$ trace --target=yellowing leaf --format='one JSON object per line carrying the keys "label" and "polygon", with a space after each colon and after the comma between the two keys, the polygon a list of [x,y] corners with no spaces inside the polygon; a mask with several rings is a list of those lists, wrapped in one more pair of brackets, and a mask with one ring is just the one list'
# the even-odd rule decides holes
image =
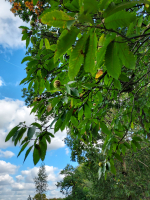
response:
{"label": "yellowing leaf", "polygon": [[131,127],[133,130],[134,126],[133,122],[131,122],[131,123]]}
{"label": "yellowing leaf", "polygon": [[103,70],[101,68],[97,73],[95,77],[95,79],[97,79],[103,74]]}
{"label": "yellowing leaf", "polygon": [[67,26],[67,22],[71,20],[73,20],[75,19],[64,12],[62,11],[55,10],[51,12],[47,12],[42,18],[42,23],[46,24],[50,26],[62,28],[66,28]]}
{"label": "yellowing leaf", "polygon": [[48,103],[47,110],[49,113],[52,109],[51,102],[49,105]]}

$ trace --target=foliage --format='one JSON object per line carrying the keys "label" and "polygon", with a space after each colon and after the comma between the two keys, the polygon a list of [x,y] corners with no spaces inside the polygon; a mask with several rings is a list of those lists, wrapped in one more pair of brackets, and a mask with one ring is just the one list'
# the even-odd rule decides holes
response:
{"label": "foliage", "polygon": [[[123,163],[122,157],[129,150],[135,152],[141,148],[141,141],[145,142],[149,146],[150,110],[149,58],[150,15],[149,1],[145,0],[141,1],[137,0],[133,1],[121,0],[108,1],[104,0],[97,1],[81,0],[68,0],[36,1],[38,0],[29,1],[11,0],[13,8],[17,9],[14,13],[24,20],[29,21],[31,16],[30,28],[22,26],[22,40],[26,40],[26,46],[28,49],[27,55],[22,62],[27,62],[26,71],[27,75],[21,82],[21,84],[28,84],[28,92],[32,88],[36,97],[30,105],[32,109],[39,119],[44,116],[45,124],[34,123],[31,127],[27,127],[24,123],[20,124],[10,131],[6,139],[7,142],[11,137],[15,145],[21,140],[25,131],[28,130],[27,138],[22,141],[22,147],[20,153],[25,149],[29,142],[35,134],[36,129],[39,129],[39,134],[37,135],[33,146],[29,147],[26,153],[25,159],[33,147],[33,159],[35,166],[40,159],[44,160],[47,148],[47,142],[51,142],[51,137],[55,137],[49,130],[54,127],[54,132],[65,129],[69,130],[71,136],[76,137],[78,141],[93,146],[97,138],[101,138],[104,159],[98,173],[105,175],[109,170],[107,166],[110,165],[111,172],[116,173],[114,160],[117,159]],[[47,120],[51,115],[54,120],[50,125],[46,125]],[[60,81],[60,87],[56,87],[55,80]],[[37,15],[35,9],[41,5]],[[31,47],[28,47],[31,41]],[[99,162],[97,159],[97,166]]]}
{"label": "foliage", "polygon": [[[61,171],[61,174],[64,174],[65,176],[63,180],[57,183],[57,187],[60,187],[60,191],[64,194],[68,195],[65,200],[74,199],[83,199],[94,200],[105,199],[109,200],[114,199],[125,199],[123,200],[130,199],[134,199],[138,200],[143,199],[150,199],[150,194],[149,192],[150,184],[149,180],[150,176],[150,168],[149,170],[150,160],[149,154],[150,152],[150,148],[141,147],[143,148],[135,153],[131,153],[129,150],[124,158],[123,164],[115,159],[116,176],[110,173],[108,173],[106,178],[102,177],[98,181],[98,173],[97,175],[98,166],[94,166],[92,159],[90,159],[85,163],[80,165],[76,168],[67,165],[65,169]],[[82,198],[78,195],[82,193]],[[98,155],[101,157],[102,159],[102,155]]]}
{"label": "foliage", "polygon": [[35,195],[34,199],[38,199],[43,200],[45,199],[46,200],[46,196],[45,193],[46,193],[48,189],[48,185],[47,178],[48,177],[46,173],[45,165],[42,163],[39,169],[38,176],[34,178],[35,185],[36,191],[37,192],[39,193]]}

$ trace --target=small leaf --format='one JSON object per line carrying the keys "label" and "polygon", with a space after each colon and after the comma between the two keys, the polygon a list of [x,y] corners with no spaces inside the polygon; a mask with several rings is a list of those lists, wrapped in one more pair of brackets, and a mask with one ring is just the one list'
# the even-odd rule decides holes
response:
{"label": "small leaf", "polygon": [[18,157],[26,147],[29,143],[29,141],[25,143],[22,147],[20,151],[17,156]]}
{"label": "small leaf", "polygon": [[50,49],[50,45],[48,39],[46,37],[45,39],[44,42],[45,40],[45,45],[46,49]]}
{"label": "small leaf", "polygon": [[110,134],[110,132],[106,125],[102,122],[100,122],[100,127],[102,130],[102,132],[108,135]]}
{"label": "small leaf", "polygon": [[114,152],[114,156],[120,161],[123,162],[122,158],[119,154],[115,153]]}
{"label": "small leaf", "polygon": [[30,125],[32,125],[39,128],[41,131],[42,129],[42,128],[41,124],[40,124],[36,122],[35,122]]}
{"label": "small leaf", "polygon": [[32,148],[33,148],[33,144],[31,147],[30,146],[26,152],[25,157],[23,163],[24,163]]}
{"label": "small leaf", "polygon": [[54,129],[54,133],[56,133],[60,128],[62,124],[62,120],[59,118],[56,123]]}
{"label": "small leaf", "polygon": [[40,49],[42,49],[43,45],[43,37],[40,42]]}
{"label": "small leaf", "polygon": [[33,0],[33,5],[35,6],[37,4],[38,0]]}
{"label": "small leaf", "polygon": [[27,37],[26,40],[26,49],[29,45],[30,41],[30,37]]}

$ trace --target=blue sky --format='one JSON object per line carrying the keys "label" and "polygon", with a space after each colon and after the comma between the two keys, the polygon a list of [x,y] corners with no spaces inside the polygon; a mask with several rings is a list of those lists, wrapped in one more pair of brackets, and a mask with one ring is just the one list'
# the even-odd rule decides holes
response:
{"label": "blue sky", "polygon": [[[23,165],[24,152],[17,159],[17,155],[19,151],[19,146],[13,147],[13,145],[10,141],[5,143],[5,138],[8,132],[21,121],[25,121],[29,126],[34,120],[34,115],[30,115],[31,109],[26,107],[22,98],[21,99],[22,94],[21,89],[24,87],[19,85],[20,81],[26,76],[25,71],[25,64],[21,64],[22,59],[25,57],[26,48],[25,50],[25,43],[21,39],[21,31],[18,27],[22,25],[25,25],[19,18],[14,16],[10,11],[10,4],[4,0],[1,0],[0,15],[0,134],[1,138],[0,143],[0,200],[26,200],[30,193],[32,198],[35,194],[35,188],[34,184],[33,179],[37,174],[41,161],[35,166],[33,165],[32,152],[28,157],[25,163]],[[63,177],[59,174],[60,170],[64,168],[68,164],[72,164],[73,166],[77,166],[77,163],[70,162],[70,154],[69,150],[63,141],[66,135],[66,131],[60,132],[60,131],[55,134],[55,137],[50,145],[48,145],[48,149],[47,154],[45,160],[46,169],[48,176],[49,183],[49,187],[50,191],[48,192],[47,197],[61,197],[61,193],[57,189],[55,185],[57,181],[61,181]]]}

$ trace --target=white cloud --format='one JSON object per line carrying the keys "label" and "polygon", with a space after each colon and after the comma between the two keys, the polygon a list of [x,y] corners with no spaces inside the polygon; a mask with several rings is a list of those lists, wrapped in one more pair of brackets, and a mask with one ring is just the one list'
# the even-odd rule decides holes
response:
{"label": "white cloud", "polygon": [[1,0],[0,13],[0,45],[2,45],[5,49],[6,47],[13,48],[20,48],[24,47],[25,43],[26,42],[21,41],[21,29],[17,28],[22,25],[26,25],[26,23],[21,20],[18,16],[15,17],[13,13],[10,10],[11,6],[10,3],[4,0]]}
{"label": "white cloud", "polygon": [[[26,200],[30,194],[31,198],[32,197],[34,196],[36,192],[35,190],[35,186],[33,178],[36,177],[39,169],[39,167],[34,167],[34,168],[22,171],[21,170],[21,174],[16,176],[16,180],[14,180],[9,174],[8,175],[9,171],[4,174],[0,175],[0,200],[2,199],[13,200]],[[62,180],[63,176],[59,174],[60,171],[61,170],[52,166],[47,166],[46,164],[45,169],[46,167],[46,172],[48,176],[49,186],[48,188],[49,190],[47,194],[47,198],[60,197],[62,197],[62,195],[55,185],[57,182],[58,181]]]}
{"label": "white cloud", "polygon": [[14,100],[6,98],[1,100],[0,101],[0,107],[3,109],[0,109],[0,134],[1,138],[0,143],[0,148],[6,148],[10,146],[13,146],[13,143],[10,141],[9,141],[5,143],[5,140],[6,136],[11,129],[15,126],[19,124],[19,122],[27,121],[26,122],[26,124],[29,125],[33,122],[34,122],[34,114],[30,115],[31,109],[32,108],[27,108],[27,106],[25,106],[23,101],[18,100]]}
{"label": "white cloud", "polygon": [[[0,100],[0,107],[4,109],[1,109],[0,112],[0,134],[1,138],[0,143],[0,148],[6,148],[10,146],[13,146],[13,142],[9,141],[5,143],[5,140],[6,136],[11,129],[15,126],[19,124],[19,122],[26,122],[26,125],[29,125],[36,120],[34,114],[30,115],[31,109],[32,108],[27,108],[27,106],[25,106],[23,101],[18,100],[14,100],[7,98]],[[48,150],[53,150],[64,147],[65,145],[64,141],[63,141],[67,134],[65,129],[63,132],[59,131],[56,134],[55,132],[55,137],[51,139],[51,143],[49,144],[48,145]],[[53,128],[51,132],[54,134],[54,131]]]}
{"label": "white cloud", "polygon": [[0,150],[0,158],[10,158],[14,156],[15,154],[13,152],[9,151],[4,151]]}
{"label": "white cloud", "polygon": [[6,174],[15,174],[18,168],[17,166],[10,163],[8,162],[9,163],[4,162],[6,161],[0,160],[0,173],[1,175]]}

